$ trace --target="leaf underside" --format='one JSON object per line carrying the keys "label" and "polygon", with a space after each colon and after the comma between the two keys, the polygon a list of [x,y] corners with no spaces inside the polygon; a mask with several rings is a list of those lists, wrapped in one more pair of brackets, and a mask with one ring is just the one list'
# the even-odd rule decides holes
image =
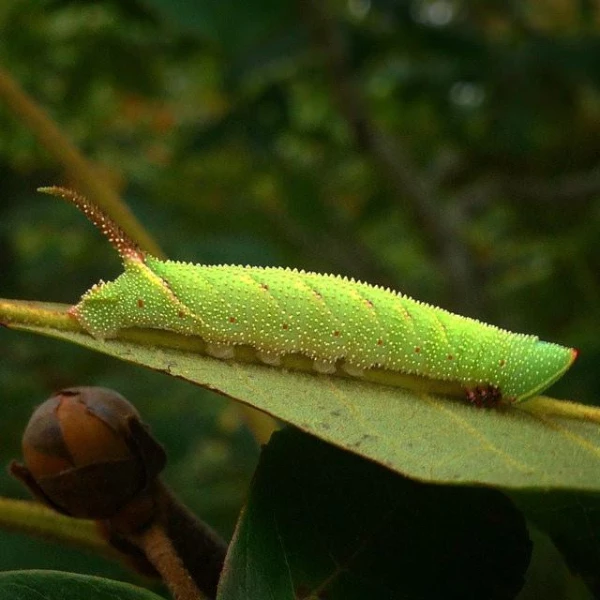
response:
{"label": "leaf underside", "polygon": [[[574,418],[560,414],[561,405],[580,406],[561,402],[539,399],[497,410],[480,410],[458,400],[330,376],[285,371],[271,367],[223,361],[177,349],[123,339],[97,340],[71,326],[66,330],[55,324],[28,324],[17,318],[3,322],[13,328],[41,334],[72,342],[109,355],[184,379],[255,407],[324,440],[411,477],[425,481],[458,484],[485,484],[517,489],[558,488],[600,492],[600,425],[593,408],[588,410],[592,418]],[[38,303],[26,303],[55,315],[64,314],[67,306]],[[4,305],[18,306],[17,302],[10,301]],[[163,332],[153,331],[155,338]]]}

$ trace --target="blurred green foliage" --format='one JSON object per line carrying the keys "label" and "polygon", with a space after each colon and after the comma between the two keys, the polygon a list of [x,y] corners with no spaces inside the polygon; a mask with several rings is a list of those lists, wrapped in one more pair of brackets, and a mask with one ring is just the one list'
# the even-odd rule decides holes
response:
{"label": "blurred green foliage", "polygon": [[[0,7],[0,61],[102,171],[107,185],[115,186],[170,256],[191,261],[278,265],[339,273],[394,287],[415,297],[519,331],[580,348],[579,362],[553,390],[555,395],[588,402],[600,396],[600,162],[600,7],[591,0],[527,0],[507,3],[494,0],[333,0],[317,4],[287,1],[177,2],[170,0],[5,0]],[[0,462],[19,455],[19,439],[32,407],[62,385],[112,386],[135,403],[169,451],[168,481],[192,508],[227,535],[232,531],[259,450],[228,402],[184,383],[54,341],[3,330],[0,351],[2,398]],[[0,290],[2,297],[74,302],[91,284],[119,273],[119,262],[104,240],[70,207],[34,193],[36,186],[64,182],[62,173],[29,132],[0,102]],[[103,563],[74,564],[70,553],[56,554],[36,543],[1,532],[0,569],[49,566],[103,574],[116,572]],[[23,489],[1,472],[0,494],[26,496]]]}

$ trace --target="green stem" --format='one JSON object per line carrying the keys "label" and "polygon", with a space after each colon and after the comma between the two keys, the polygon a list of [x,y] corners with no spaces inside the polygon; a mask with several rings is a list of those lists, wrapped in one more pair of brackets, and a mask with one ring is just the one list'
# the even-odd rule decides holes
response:
{"label": "green stem", "polygon": [[120,554],[110,546],[100,533],[94,521],[73,518],[61,515],[37,502],[4,498],[0,497],[0,528],[7,530],[35,536],[54,542],[61,543],[99,554],[112,559],[121,558]]}
{"label": "green stem", "polygon": [[68,315],[69,305],[52,303],[3,299],[0,298],[0,324],[9,327],[26,330],[30,327],[39,327],[57,330],[83,332],[82,328],[77,321]]}
{"label": "green stem", "polygon": [[563,417],[600,423],[600,408],[565,400],[558,400],[544,396],[539,396],[518,405],[518,408],[539,417],[545,417],[550,418]]}
{"label": "green stem", "polygon": [[46,112],[25,92],[6,70],[0,67],[0,97],[15,115],[36,137],[40,143],[54,159],[58,161],[77,184],[79,191],[86,195],[117,223],[140,248],[159,258],[164,256],[157,243],[136,218],[129,208],[120,198],[102,179],[95,168],[79,151],[76,147],[61,131]]}

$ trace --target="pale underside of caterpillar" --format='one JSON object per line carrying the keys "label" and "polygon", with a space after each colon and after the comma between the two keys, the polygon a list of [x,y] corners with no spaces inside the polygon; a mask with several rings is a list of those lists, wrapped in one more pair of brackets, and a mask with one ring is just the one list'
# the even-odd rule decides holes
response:
{"label": "pale underside of caterpillar", "polygon": [[346,278],[287,269],[234,266],[207,266],[160,260],[140,251],[97,207],[75,193],[61,188],[42,188],[75,203],[107,236],[123,258],[125,272],[112,282],[101,282],[88,291],[70,312],[90,334],[98,338],[109,338],[128,328],[157,328],[201,339],[200,351],[218,359],[256,362],[273,367],[358,378],[379,383],[465,397],[476,405],[494,405],[502,399],[509,402],[524,400],[544,390],[565,373],[576,358],[577,350],[538,340],[536,336],[517,334],[413,300],[399,293]]}

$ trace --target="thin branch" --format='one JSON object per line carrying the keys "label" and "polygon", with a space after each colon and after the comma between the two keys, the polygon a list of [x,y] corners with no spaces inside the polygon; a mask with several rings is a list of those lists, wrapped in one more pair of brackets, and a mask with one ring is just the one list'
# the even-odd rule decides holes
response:
{"label": "thin branch", "polygon": [[564,174],[549,179],[531,176],[517,176],[504,173],[492,173],[479,177],[452,194],[453,198],[463,209],[471,214],[480,211],[503,198],[513,203],[526,202],[533,203],[541,208],[545,206],[566,204],[570,207],[577,205],[584,205],[600,195],[600,169],[595,168],[588,171]]}
{"label": "thin branch", "polygon": [[19,120],[35,135],[39,142],[49,153],[67,172],[77,184],[80,192],[88,196],[110,216],[143,249],[160,258],[164,256],[157,243],[120,198],[101,178],[92,164],[86,159],[39,105],[34,102],[5,69],[0,66],[0,97]]}
{"label": "thin branch", "polygon": [[205,597],[196,585],[188,571],[184,568],[181,558],[176,552],[170,539],[163,528],[153,524],[141,534],[135,537],[136,543],[144,552],[149,561],[157,570],[173,595],[174,600],[201,600]]}
{"label": "thin branch", "polygon": [[347,61],[344,41],[339,30],[319,0],[309,0],[298,5],[309,26],[330,75],[332,91],[340,111],[354,135],[357,146],[366,154],[371,156],[389,183],[399,204],[410,212],[429,243],[452,287],[452,297],[459,308],[472,314],[480,311],[468,250],[461,240],[460,232],[463,219],[460,211],[456,210],[450,216],[437,202],[438,193],[418,169],[403,146],[396,140],[392,140],[378,128],[370,117],[362,91],[354,81]]}
{"label": "thin branch", "polygon": [[511,195],[517,195],[532,201],[546,204],[570,202],[576,201],[581,202],[587,200],[600,194],[600,167],[584,172],[566,174],[551,180],[531,177],[517,179],[505,177],[500,180],[500,185],[504,191]]}

